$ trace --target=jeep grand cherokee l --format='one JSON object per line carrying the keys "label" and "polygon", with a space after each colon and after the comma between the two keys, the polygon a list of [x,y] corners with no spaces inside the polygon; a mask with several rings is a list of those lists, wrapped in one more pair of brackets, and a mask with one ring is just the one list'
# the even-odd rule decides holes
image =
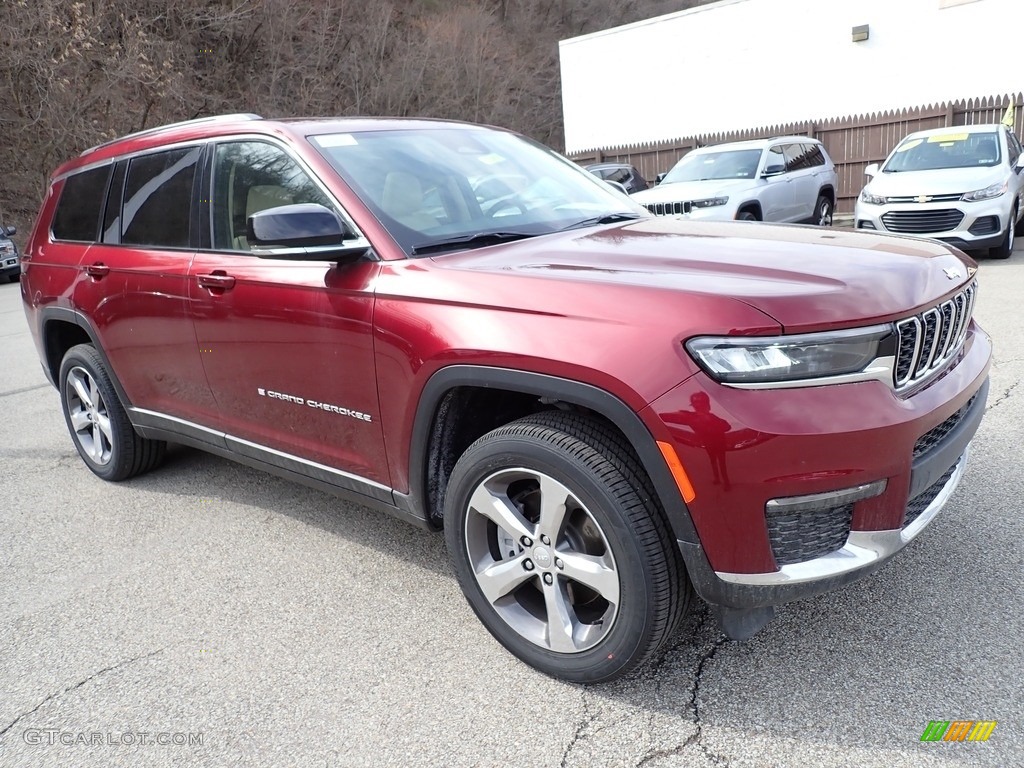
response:
{"label": "jeep grand cherokee l", "polygon": [[662,179],[656,187],[636,193],[634,199],[657,215],[682,215],[696,219],[811,223],[826,227],[832,224],[838,183],[834,164],[820,141],[800,136],[729,143],[698,148],[685,155]]}
{"label": "jeep grand cherokee l", "polygon": [[610,680],[649,658],[679,624],[695,593],[712,604],[727,635],[747,638],[769,621],[777,604],[828,590],[871,572],[918,535],[946,503],[964,472],[968,446],[984,411],[991,342],[971,319],[977,292],[974,262],[942,243],[806,228],[699,222],[656,217],[562,157],[507,131],[451,122],[375,119],[273,121],[230,115],[152,130],[91,149],[55,171],[25,255],[22,295],[43,368],[58,390],[72,441],[90,471],[116,482],[158,466],[168,440],[199,448],[347,497],[445,534],[459,583],[478,618],[509,651],[544,672],[577,682]]}

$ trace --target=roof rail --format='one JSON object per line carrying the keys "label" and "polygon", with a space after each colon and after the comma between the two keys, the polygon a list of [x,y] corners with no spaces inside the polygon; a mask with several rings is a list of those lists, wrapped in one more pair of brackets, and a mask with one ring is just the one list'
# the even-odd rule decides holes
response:
{"label": "roof rail", "polygon": [[99,144],[83,151],[80,156],[84,156],[104,147],[124,140],[136,138],[175,128],[214,122],[227,121],[258,120],[263,119],[261,115],[250,113],[234,113],[193,119],[146,129],[113,139]]}

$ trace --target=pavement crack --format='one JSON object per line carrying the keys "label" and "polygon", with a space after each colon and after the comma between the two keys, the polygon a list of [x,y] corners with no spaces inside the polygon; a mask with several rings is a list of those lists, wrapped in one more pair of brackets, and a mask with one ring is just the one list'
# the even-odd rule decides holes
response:
{"label": "pavement crack", "polygon": [[566,747],[560,762],[560,768],[566,768],[570,754],[583,736],[588,727],[596,720],[597,715],[590,712],[585,692],[582,699],[583,709],[583,714],[575,729],[574,733]]}
{"label": "pavement crack", "polygon": [[[696,731],[679,749],[694,743],[698,746],[713,766],[728,766],[730,761],[724,756],[713,753],[703,741],[703,723],[700,710],[700,690],[706,665],[715,658],[720,648],[729,641],[719,630],[718,635],[713,644],[703,653],[696,666],[690,693],[690,706]],[[714,623],[714,618],[709,610],[704,615],[701,628],[710,620]]]}
{"label": "pavement crack", "polygon": [[5,736],[17,723],[36,712],[49,702],[83,686],[95,679],[107,673],[119,670],[136,662],[144,660],[163,652],[166,648],[161,648],[155,651],[128,659],[97,671],[84,679],[63,689],[62,691],[48,695],[32,709],[20,714],[9,724],[0,731],[0,737]]}
{"label": "pavement crack", "polygon": [[987,413],[1007,400],[1018,386],[1020,382],[1016,381],[1004,390],[1006,391],[986,407],[985,412]]}
{"label": "pavement crack", "polygon": [[32,391],[43,389],[50,387],[50,384],[40,384],[16,389],[3,392],[0,392],[0,398],[5,397],[12,396]]}

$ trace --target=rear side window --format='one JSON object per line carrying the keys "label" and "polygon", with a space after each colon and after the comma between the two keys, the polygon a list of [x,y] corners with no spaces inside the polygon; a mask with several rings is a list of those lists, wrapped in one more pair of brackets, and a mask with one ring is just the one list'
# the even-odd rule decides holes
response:
{"label": "rear side window", "polygon": [[55,213],[52,228],[53,237],[58,240],[93,242],[96,238],[99,222],[99,218],[105,195],[110,165],[72,175],[65,179],[63,189]]}
{"label": "rear side window", "polygon": [[786,167],[787,171],[803,170],[809,167],[808,156],[809,145],[805,144],[788,144],[784,146],[784,152],[786,160]]}
{"label": "rear side window", "polygon": [[192,190],[197,163],[201,153],[201,148],[183,148],[133,158],[129,164],[124,191],[121,220],[121,244],[160,247],[188,247],[190,242],[190,229]]}
{"label": "rear side window", "polygon": [[806,156],[809,167],[816,167],[825,165],[825,157],[821,146],[817,144],[807,144],[808,151]]}

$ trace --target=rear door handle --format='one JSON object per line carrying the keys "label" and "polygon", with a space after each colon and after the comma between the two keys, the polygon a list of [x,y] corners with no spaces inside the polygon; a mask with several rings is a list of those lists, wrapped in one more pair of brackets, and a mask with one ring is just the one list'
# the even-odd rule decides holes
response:
{"label": "rear door handle", "polygon": [[109,274],[110,270],[109,266],[99,262],[86,266],[86,274],[95,279],[101,279]]}
{"label": "rear door handle", "polygon": [[218,291],[222,292],[231,289],[235,283],[235,278],[219,270],[212,273],[197,275],[198,284],[202,287],[206,288],[212,291]]}

